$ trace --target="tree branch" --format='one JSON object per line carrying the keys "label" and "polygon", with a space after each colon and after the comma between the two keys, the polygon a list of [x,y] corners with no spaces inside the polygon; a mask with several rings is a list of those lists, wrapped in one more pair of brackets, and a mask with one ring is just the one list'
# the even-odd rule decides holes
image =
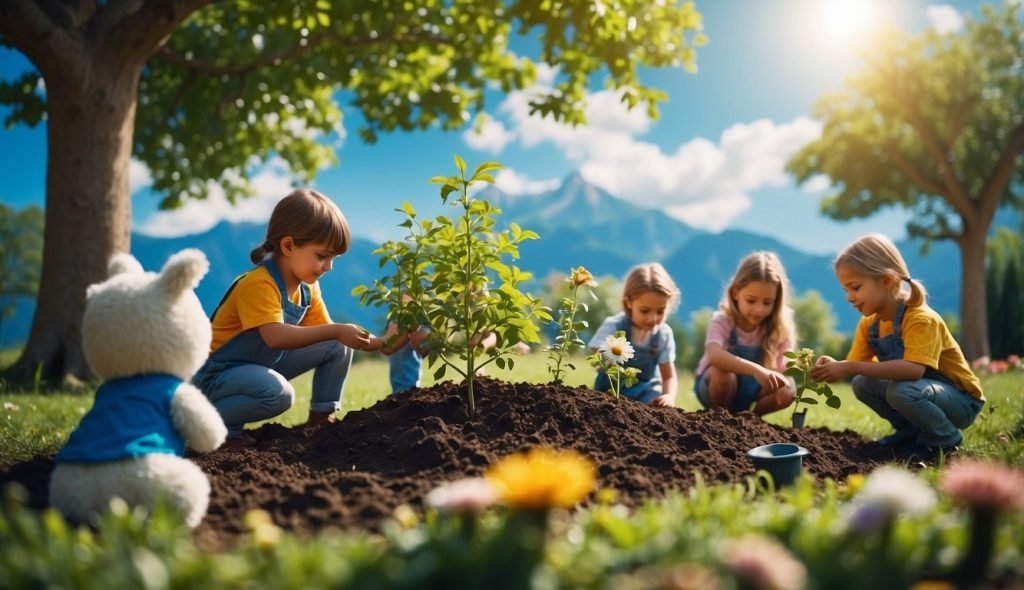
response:
{"label": "tree branch", "polygon": [[904,156],[889,140],[886,140],[884,147],[886,152],[896,165],[898,169],[912,181],[926,191],[933,195],[949,200],[946,188],[927,176],[925,172],[920,170],[916,167],[908,160]]}
{"label": "tree branch", "polygon": [[1003,192],[1010,181],[1016,169],[1016,161],[1024,148],[1024,123],[1020,123],[1012,132],[1008,141],[979,194],[979,212],[983,219],[991,219],[999,205]]}
{"label": "tree branch", "polygon": [[[77,44],[72,38],[69,31],[53,20],[43,7],[43,3],[32,0],[0,0],[0,34],[15,48],[26,56],[40,71],[44,76],[58,71],[60,59],[75,54]],[[56,7],[50,6],[50,10],[60,13]]]}
{"label": "tree branch", "polygon": [[[912,100],[908,100],[902,90],[902,83],[903,77],[897,72],[889,77],[893,82],[892,86],[894,94],[912,126],[919,134],[926,150],[934,162],[945,189],[941,194],[965,220],[973,218],[975,212],[969,195],[962,185],[954,176],[949,162],[943,149],[943,143],[935,132],[926,122]],[[955,142],[955,138],[949,142]]]}
{"label": "tree branch", "polygon": [[111,4],[111,13],[103,19],[96,22],[96,30],[103,39],[110,39],[110,49],[114,54],[137,58],[140,64],[150,58],[183,21],[198,10],[209,4],[214,0],[125,0]]}
{"label": "tree branch", "polygon": [[365,37],[343,37],[332,30],[310,36],[307,44],[279,52],[262,55],[249,62],[238,64],[219,64],[206,60],[186,57],[166,47],[161,47],[156,56],[167,63],[191,70],[212,75],[235,75],[245,73],[304,55],[323,45],[333,43],[342,47],[366,46],[390,42],[399,43],[432,43],[436,45],[445,45],[451,43],[448,38],[435,35],[399,34],[389,36]]}

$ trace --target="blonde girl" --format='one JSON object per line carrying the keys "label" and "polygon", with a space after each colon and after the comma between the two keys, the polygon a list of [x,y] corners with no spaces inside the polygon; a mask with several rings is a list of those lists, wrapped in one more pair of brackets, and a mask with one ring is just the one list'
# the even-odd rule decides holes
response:
{"label": "blonde girl", "polygon": [[759,251],[748,255],[742,260],[725,290],[718,310],[713,315],[708,325],[704,353],[698,364],[694,389],[699,402],[706,408],[725,408],[734,413],[752,409],[756,414],[761,415],[783,409],[792,403],[796,396],[794,382],[783,374],[786,364],[784,353],[795,347],[796,335],[788,300],[788,279],[780,259],[773,252]]}
{"label": "blonde girl", "polygon": [[885,236],[873,234],[858,239],[843,250],[834,262],[835,273],[846,294],[848,302],[862,314],[849,353],[844,361],[822,356],[811,374],[817,380],[834,381],[851,378],[855,396],[891,424],[895,432],[880,439],[879,443],[924,460],[934,459],[939,453],[951,453],[962,440],[961,430],[973,423],[985,401],[980,384],[940,315],[926,305],[926,291],[920,282],[912,279],[905,262],[895,245]]}
{"label": "blonde girl", "polygon": [[313,368],[314,372],[308,426],[332,422],[339,403],[354,349],[377,350],[382,341],[353,324],[334,323],[329,316],[317,280],[332,268],[334,259],[347,251],[351,240],[346,218],[331,200],[315,190],[299,188],[280,200],[271,214],[264,242],[249,253],[255,267],[234,281],[212,315],[212,339],[209,359],[192,380],[214,404],[229,429],[228,447],[246,447],[256,442],[244,432],[244,424],[272,418],[290,409],[295,395],[289,380]]}
{"label": "blonde girl", "polygon": [[[634,356],[624,366],[639,368],[638,383],[621,391],[622,395],[644,403],[662,406],[675,406],[677,379],[675,368],[675,345],[672,328],[664,322],[678,303],[679,296],[677,287],[665,268],[657,263],[646,263],[633,267],[625,277],[622,300],[623,311],[605,319],[587,345],[595,351],[604,343],[607,337],[623,330],[634,349]],[[599,391],[608,391],[612,385],[605,371],[599,371],[594,388]]]}

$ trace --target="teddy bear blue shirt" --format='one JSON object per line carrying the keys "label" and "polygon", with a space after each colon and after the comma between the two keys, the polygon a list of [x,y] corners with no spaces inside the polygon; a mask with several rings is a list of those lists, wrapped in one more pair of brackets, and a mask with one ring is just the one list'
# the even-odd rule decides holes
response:
{"label": "teddy bear blue shirt", "polygon": [[171,416],[171,400],[183,380],[170,375],[146,375],[111,380],[101,385],[97,391],[93,407],[84,417],[63,448],[55,458],[57,462],[78,463],[92,463],[139,457],[153,453],[163,453],[184,456],[185,444],[181,435],[175,430]]}

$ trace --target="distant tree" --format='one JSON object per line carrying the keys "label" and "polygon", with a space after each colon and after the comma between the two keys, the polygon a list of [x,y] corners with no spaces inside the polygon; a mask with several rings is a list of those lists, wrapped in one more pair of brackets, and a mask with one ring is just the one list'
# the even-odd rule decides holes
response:
{"label": "distant tree", "polygon": [[988,298],[988,323],[992,358],[1001,359],[1012,353],[1019,354],[1024,353],[1024,293],[1020,290],[1024,282],[1024,238],[1018,233],[1001,227],[989,242],[986,281],[991,291],[986,294]]}
{"label": "distant tree", "polygon": [[39,207],[30,206],[18,211],[0,204],[0,285],[0,335],[2,335],[5,320],[12,317],[19,299],[34,296],[38,288],[41,264],[43,221],[43,211]]}
{"label": "distant tree", "polygon": [[676,356],[675,363],[678,368],[689,370],[694,368],[684,362],[690,355],[690,351],[693,347],[693,343],[686,325],[678,316],[672,315],[665,321],[673,329],[673,337],[676,350]]}
{"label": "distant tree", "polygon": [[811,348],[819,354],[837,355],[845,356],[845,351],[839,350],[843,341],[843,335],[836,331],[837,319],[830,304],[824,299],[818,291],[812,289],[792,298],[792,305],[794,313],[798,339],[797,346]]}
{"label": "distant tree", "polygon": [[688,367],[692,371],[696,370],[697,364],[704,353],[704,347],[708,325],[715,310],[709,307],[704,307],[690,313],[690,334],[692,338],[693,346],[688,349],[689,356],[684,366]]}
{"label": "distant tree", "polygon": [[104,277],[110,255],[129,249],[131,210],[128,172],[132,155],[149,166],[164,207],[175,207],[188,197],[205,198],[214,181],[233,199],[249,194],[254,163],[280,156],[302,182],[309,182],[319,169],[336,161],[331,143],[342,118],[336,98],[345,89],[364,119],[360,137],[372,143],[381,132],[433,128],[456,129],[484,110],[489,88],[507,92],[529,86],[535,80],[535,61],[509,49],[514,37],[526,38],[535,58],[559,70],[554,88],[534,96],[531,111],[572,123],[584,123],[584,93],[600,72],[629,106],[642,105],[653,117],[667,94],[640,82],[641,69],[667,67],[695,68],[695,46],[702,44],[701,17],[692,3],[624,0],[608,5],[588,0],[426,0],[299,0],[292,2],[185,0],[3,0],[0,4],[0,44],[20,51],[34,68],[0,84],[0,103],[13,106],[6,125],[47,123],[48,151],[45,237],[40,295],[28,343],[12,371],[28,373],[40,363],[47,377],[81,377],[87,373],[80,338],[85,288]]}
{"label": "distant tree", "polygon": [[984,273],[986,237],[998,206],[1006,204],[1021,207],[1024,181],[1024,76],[1021,71],[1021,56],[1024,51],[1023,4],[1008,1],[1000,11],[984,5],[979,22],[967,21],[963,32],[943,35],[931,30],[915,38],[889,29],[872,42],[864,57],[865,67],[850,79],[842,91],[821,98],[814,113],[824,124],[822,135],[793,156],[786,167],[802,183],[818,175],[827,175],[837,192],[823,202],[823,212],[837,220],[866,217],[889,206],[905,207],[914,211],[907,233],[925,240],[953,240],[961,252],[961,345],[969,359],[989,354]]}

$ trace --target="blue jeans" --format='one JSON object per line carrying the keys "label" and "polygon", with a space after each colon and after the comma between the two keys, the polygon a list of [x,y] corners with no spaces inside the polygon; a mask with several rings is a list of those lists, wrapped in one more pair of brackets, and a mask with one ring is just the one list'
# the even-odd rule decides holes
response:
{"label": "blue jeans", "polygon": [[280,415],[291,407],[295,393],[289,380],[315,368],[312,387],[311,411],[323,413],[336,411],[339,407],[343,388],[352,360],[352,349],[334,340],[320,342],[306,347],[285,351],[279,360],[269,367],[256,364],[222,363],[212,360],[207,363],[193,381],[209,399],[224,420],[230,436],[240,436],[246,423],[264,420]]}
{"label": "blue jeans", "polygon": [[853,378],[852,385],[855,396],[883,418],[890,422],[897,433],[917,434],[916,443],[931,447],[949,447],[960,443],[962,439],[960,430],[972,425],[985,403],[957,389],[952,385],[943,381],[924,379],[913,381],[889,381],[858,375]]}

